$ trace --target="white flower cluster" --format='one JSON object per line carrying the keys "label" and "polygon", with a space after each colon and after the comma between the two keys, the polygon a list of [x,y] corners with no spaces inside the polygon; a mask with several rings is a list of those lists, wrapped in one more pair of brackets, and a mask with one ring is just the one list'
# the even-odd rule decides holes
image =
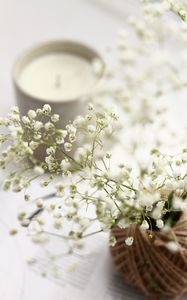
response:
{"label": "white flower cluster", "polygon": [[[74,121],[67,124],[64,129],[58,128],[59,115],[52,114],[50,105],[46,104],[42,109],[33,110],[29,110],[26,116],[21,117],[17,107],[13,107],[7,118],[1,119],[0,126],[7,128],[7,134],[1,134],[0,142],[5,145],[8,141],[8,146],[4,148],[1,154],[0,163],[1,168],[5,168],[12,160],[16,171],[12,172],[4,184],[4,189],[7,190],[11,188],[15,191],[25,190],[25,196],[27,201],[29,197],[26,193],[26,190],[33,180],[41,176],[46,172],[53,174],[60,174],[69,175],[73,172],[96,164],[96,152],[102,148],[105,134],[112,130],[113,121],[117,120],[117,116],[113,113],[105,113],[107,112],[96,113],[92,104],[89,104],[87,116],[78,116]],[[41,146],[46,152],[45,160],[41,161],[36,158],[35,153]],[[41,185],[47,186],[54,176],[50,175],[48,180],[41,181]],[[86,140],[88,144],[79,145]],[[74,147],[78,136],[79,140]]]}
{"label": "white flower cluster", "polygon": [[187,1],[185,0],[162,0],[157,3],[156,1],[155,3],[150,0],[144,0],[141,2],[143,2],[145,6],[145,10],[150,16],[150,14],[153,16],[160,16],[167,12],[171,11],[172,12],[179,16],[183,21],[186,21],[187,19]]}
{"label": "white flower cluster", "polygon": [[[37,208],[44,208],[45,212],[48,216],[46,220],[53,224],[54,231],[47,234],[59,234],[55,232],[60,230],[59,236],[62,236],[63,228],[66,228],[66,238],[73,242],[86,237],[95,233],[90,231],[94,223],[98,229],[96,232],[109,231],[116,227],[125,229],[132,225],[138,225],[141,229],[150,232],[150,237],[152,231],[159,231],[168,232],[172,237],[172,228],[179,219],[183,213],[187,213],[187,160],[186,149],[180,154],[173,156],[165,155],[154,149],[152,152],[153,157],[152,162],[149,167],[135,176],[129,166],[119,165],[118,171],[115,175],[111,172],[110,163],[111,156],[107,154],[99,160],[95,161],[92,155],[92,163],[89,161],[86,168],[80,169],[73,175],[71,176],[71,180],[65,183],[63,180],[56,184],[57,196],[63,199],[57,205],[51,204],[44,207],[44,203],[40,198],[36,204]],[[40,217],[36,216],[35,221],[39,227],[39,233],[45,233],[47,224]],[[30,222],[26,213],[21,215],[20,219],[22,226],[28,226]],[[132,246],[135,237],[130,236],[124,241],[127,246]],[[116,242],[116,237],[110,236],[110,245],[114,246]],[[168,249],[172,248],[172,242],[168,244]],[[71,228],[68,232],[67,233],[67,228]],[[91,216],[88,211],[92,211]],[[68,226],[64,225],[68,222]]]}
{"label": "white flower cluster", "polygon": [[[116,114],[103,110],[98,112],[93,105],[89,104],[87,116],[79,116],[63,128],[58,128],[59,115],[52,113],[50,105],[47,104],[35,111],[30,109],[26,116],[21,117],[18,108],[14,107],[6,118],[0,120],[0,127],[5,127],[8,132],[0,134],[0,143],[8,146],[1,152],[0,167],[5,168],[12,161],[15,165],[15,170],[9,175],[4,184],[4,190],[12,189],[16,192],[25,191],[25,200],[29,200],[27,189],[33,180],[41,178],[40,183],[44,188],[57,177],[59,182],[55,184],[56,194],[60,200],[56,203],[45,204],[42,198],[36,202],[37,213],[31,217],[25,212],[21,212],[18,217],[22,225],[26,227],[33,225],[32,231],[38,232],[41,239],[35,238],[35,242],[46,242],[46,234],[52,234],[66,238],[75,243],[80,239],[96,233],[91,231],[92,225],[96,223],[97,228],[96,232],[109,231],[116,227],[126,229],[132,224],[140,226],[140,230],[145,230],[149,232],[162,230],[166,232],[171,232],[173,227],[182,214],[187,212],[187,150],[183,149],[181,153],[175,156],[165,155],[156,149],[152,150],[152,159],[151,163],[140,168],[139,173],[135,174],[134,170],[127,165],[121,163],[114,172],[111,166],[111,154],[105,152],[103,147],[106,141],[106,137],[111,137],[114,130],[113,122],[117,120]],[[157,44],[162,45],[166,34],[178,36],[177,22],[164,24],[164,13],[170,11],[176,13],[182,20],[186,20],[186,11],[187,5],[170,0],[166,0],[156,3],[144,0],[144,16],[141,21],[131,17],[129,22],[135,34],[136,46],[131,47],[129,34],[125,30],[119,33],[119,75],[122,80],[122,85],[111,89],[108,94],[123,107],[127,117],[125,124],[134,130],[138,126],[144,129],[145,125],[154,123],[155,117],[159,116],[165,112],[165,107],[160,105],[157,98],[174,90],[187,86],[180,72],[183,64],[182,72],[185,68],[182,60],[177,65],[165,48],[155,51]],[[41,148],[45,150],[46,156],[44,161],[39,161],[34,154]],[[167,248],[173,251],[177,251],[178,247],[177,241],[170,241]],[[187,40],[187,29],[185,22],[182,26],[182,33],[183,43]],[[124,242],[127,246],[131,246],[134,240],[134,236],[128,236]],[[98,62],[94,62],[94,69],[98,74],[100,67]],[[111,247],[115,245],[116,241],[115,237],[111,235],[110,240]],[[54,232],[49,232],[47,219],[53,226]],[[107,74],[109,81],[117,78],[114,76]],[[64,236],[62,228],[66,228]],[[163,76],[167,79],[163,82]],[[145,62],[147,67],[143,68]],[[46,179],[44,173],[48,174]]]}

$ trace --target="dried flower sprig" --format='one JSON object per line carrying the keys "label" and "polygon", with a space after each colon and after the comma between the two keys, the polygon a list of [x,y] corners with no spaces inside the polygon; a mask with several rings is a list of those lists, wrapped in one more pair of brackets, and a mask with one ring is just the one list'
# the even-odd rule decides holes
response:
{"label": "dried flower sprig", "polygon": [[179,7],[185,7],[186,1],[181,2],[165,0],[167,1],[143,1],[142,10],[140,17],[129,16],[125,29],[118,31],[118,66],[109,73],[104,86],[104,92],[115,99],[117,103],[121,104],[124,111],[129,117],[126,126],[139,124],[146,125],[155,121],[156,116],[163,114],[166,110],[165,99],[170,97],[173,92],[186,88],[187,84],[185,73],[187,65],[185,50],[186,46],[186,32],[187,27],[185,22],[181,22],[176,18],[167,17],[167,12],[172,10],[179,11]]}
{"label": "dried flower sprig", "polygon": [[[43,238],[43,234],[55,235],[73,242],[102,231],[110,231],[115,227],[126,228],[132,224],[138,224],[142,229],[157,230],[167,230],[173,240],[172,227],[182,213],[187,211],[187,152],[186,148],[180,154],[173,156],[162,154],[157,149],[152,150],[153,159],[150,165],[136,172],[126,164],[119,164],[114,170],[111,166],[111,154],[102,152],[98,157],[97,152],[101,150],[103,144],[102,139],[107,130],[111,131],[113,121],[117,119],[116,115],[112,113],[95,113],[93,105],[89,105],[89,113],[85,118],[79,117],[73,122],[68,124],[65,130],[61,130],[61,138],[59,144],[59,131],[53,121],[48,121],[54,119],[50,106],[46,105],[40,111],[29,111],[27,116],[20,118],[18,108],[13,108],[7,119],[1,119],[1,124],[8,128],[8,134],[2,136],[2,144],[9,140],[11,144],[2,153],[1,165],[5,168],[12,159],[19,165],[19,170],[10,174],[4,185],[5,190],[12,188],[16,192],[26,189],[34,179],[42,176],[45,171],[51,172],[57,175],[63,175],[63,180],[58,177],[58,181],[55,185],[57,195],[60,199],[55,203],[50,203],[46,205],[42,199],[37,200],[36,207],[40,209],[44,216],[36,214],[31,220],[26,212],[20,212],[19,219],[23,226],[31,226],[33,234]],[[79,132],[90,136],[91,140],[90,144],[77,149],[72,156],[70,147],[66,144],[73,144],[76,139],[71,139],[71,134],[76,137]],[[47,145],[45,162],[40,162],[34,158],[33,142],[38,147],[42,145]],[[129,237],[125,242],[129,247],[133,242],[133,237]],[[36,122],[41,122],[39,129],[35,133]],[[37,165],[33,166],[26,161],[27,157]],[[111,244],[115,244],[114,237],[111,237]],[[54,230],[48,228],[52,222]],[[47,186],[48,181],[44,181],[42,185]],[[45,121],[41,121],[41,115]],[[66,222],[69,226],[64,226]],[[64,232],[62,227],[66,228]]]}
{"label": "dried flower sprig", "polygon": [[134,160],[145,163],[145,155],[140,155],[153,147],[170,148],[176,148],[176,139],[181,147],[185,146],[183,135],[184,127],[180,131],[173,126],[174,122],[168,118],[173,105],[173,96],[175,93],[177,99],[186,90],[187,84],[185,72],[187,65],[186,55],[185,51],[186,45],[187,30],[186,23],[181,21],[171,13],[169,14],[170,9],[169,1],[146,1],[142,7],[143,13],[138,17],[129,17],[125,29],[119,30],[118,35],[118,62],[116,66],[107,73],[99,101],[104,100],[112,99],[121,107],[123,122],[123,134],[125,138],[120,140],[120,146],[124,148],[124,151],[132,156]]}
{"label": "dried flower sprig", "polygon": [[[128,165],[122,165],[117,166],[117,170],[113,172],[108,161],[112,157],[107,154],[98,160],[96,164],[87,166],[87,169],[80,170],[71,178],[71,182],[60,181],[57,186],[57,192],[62,198],[53,208],[50,204],[45,207],[45,221],[41,223],[41,217],[34,219],[37,225],[33,232],[41,234],[56,236],[66,239],[70,239],[72,243],[78,240],[103,231],[111,231],[114,227],[127,228],[132,224],[136,224],[140,226],[142,230],[150,230],[150,237],[152,237],[151,232],[162,230],[166,232],[172,241],[176,242],[172,232],[172,228],[183,213],[187,212],[187,152],[185,148],[180,154],[174,156],[166,155],[161,153],[157,150],[153,148],[152,153],[153,157],[152,162],[146,169],[140,169],[136,175]],[[128,246],[132,245],[134,237],[130,237],[124,241]],[[24,215],[21,221],[25,226],[28,215]],[[115,237],[111,236],[110,241],[111,245],[115,246]],[[53,230],[48,230],[50,224],[54,224]],[[63,228],[66,228],[65,234]]]}
{"label": "dried flower sprig", "polygon": [[181,18],[182,21],[186,21],[187,15],[187,4],[186,0],[180,1],[182,0],[176,1],[178,0],[163,0],[158,2],[153,2],[150,0],[142,0],[142,2],[145,6],[145,8],[149,13],[151,12],[153,16],[159,16],[166,12],[170,12],[170,11],[174,13]]}
{"label": "dried flower sprig", "polygon": [[[29,196],[26,192],[31,182],[47,172],[49,173],[49,178],[41,183],[43,186],[47,186],[53,179],[55,174],[69,175],[73,171],[80,170],[88,166],[95,165],[94,155],[103,145],[102,140],[104,135],[109,137],[113,130],[111,121],[116,120],[117,116],[113,113],[94,113],[92,104],[89,104],[88,113],[85,117],[79,116],[72,122],[66,125],[64,129],[58,128],[59,115],[52,114],[50,105],[45,104],[42,109],[30,110],[26,116],[21,117],[17,107],[13,107],[11,111],[6,118],[0,120],[0,125],[6,129],[6,134],[2,133],[0,141],[4,148],[1,154],[0,165],[4,170],[9,164],[13,162],[15,170],[10,174],[4,185],[4,190],[13,189],[16,193],[25,189],[25,199],[28,200]],[[41,151],[46,152],[44,162],[37,159],[36,151]],[[84,139],[89,143],[80,146]],[[4,144],[8,144],[7,148]],[[76,141],[78,135],[78,142]]]}

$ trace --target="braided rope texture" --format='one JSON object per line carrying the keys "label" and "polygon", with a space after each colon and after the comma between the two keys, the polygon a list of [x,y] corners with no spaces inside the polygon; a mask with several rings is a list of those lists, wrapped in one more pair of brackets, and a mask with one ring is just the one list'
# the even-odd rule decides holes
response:
{"label": "braided rope texture", "polygon": [[[139,226],[135,225],[131,225],[126,229],[114,228],[111,234],[115,236],[117,241],[115,246],[110,248],[111,254],[115,265],[117,269],[122,275],[128,284],[139,289],[151,299],[179,299],[187,290],[187,216],[183,215],[172,229],[175,236],[180,246],[180,250],[174,253],[168,250],[166,246],[166,243],[173,240],[170,235],[160,231],[141,230]],[[127,246],[125,243],[125,239],[130,236],[134,236],[134,242],[132,246]],[[152,234],[152,238],[150,238],[150,234]]]}

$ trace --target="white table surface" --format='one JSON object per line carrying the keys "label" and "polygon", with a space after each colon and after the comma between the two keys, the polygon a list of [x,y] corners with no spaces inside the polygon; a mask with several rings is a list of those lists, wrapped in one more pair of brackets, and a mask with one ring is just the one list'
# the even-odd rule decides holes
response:
{"label": "white table surface", "polygon": [[[116,31],[124,25],[127,13],[132,7],[136,0],[125,1],[123,0],[49,0],[0,0],[0,36],[1,40],[0,45],[0,115],[4,115],[8,112],[10,107],[15,104],[15,100],[11,75],[12,66],[18,54],[33,45],[41,42],[53,39],[75,39],[90,44],[104,55],[106,47],[115,46],[116,36]],[[0,242],[5,246],[0,248],[0,293],[2,300],[47,300],[64,299],[63,295],[63,291],[59,286],[40,277],[29,271],[24,261],[29,252],[25,239],[21,237],[10,239],[8,236],[8,226],[11,227],[19,204],[19,195],[9,194],[5,194],[0,189],[0,207],[1,215],[0,219],[1,237]]]}

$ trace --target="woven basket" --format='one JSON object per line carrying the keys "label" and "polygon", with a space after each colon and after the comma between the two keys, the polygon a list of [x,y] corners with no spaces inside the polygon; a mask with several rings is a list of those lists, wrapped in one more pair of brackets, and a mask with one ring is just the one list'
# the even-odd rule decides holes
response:
{"label": "woven basket", "polygon": [[[137,288],[152,299],[179,299],[187,290],[187,216],[182,215],[173,228],[173,230],[181,247],[179,251],[174,253],[168,250],[165,244],[173,238],[167,234],[160,231],[155,231],[151,232],[148,230],[142,230],[139,226],[133,225],[126,229],[114,228],[111,233],[116,237],[117,242],[115,246],[110,248],[114,263],[117,269],[122,275],[128,284]],[[134,236],[134,242],[132,246],[127,246],[125,243],[125,239],[130,236]],[[152,234],[152,238],[150,238],[150,234]]]}

